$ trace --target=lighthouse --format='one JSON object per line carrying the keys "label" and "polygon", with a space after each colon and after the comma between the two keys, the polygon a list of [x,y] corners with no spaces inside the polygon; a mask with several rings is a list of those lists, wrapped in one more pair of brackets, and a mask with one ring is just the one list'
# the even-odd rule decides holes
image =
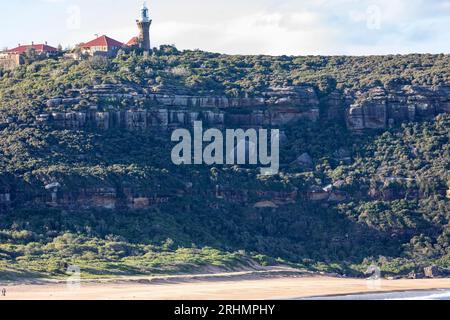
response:
{"label": "lighthouse", "polygon": [[150,18],[149,14],[149,10],[145,2],[141,11],[141,17],[140,19],[136,21],[139,29],[139,35],[138,39],[139,47],[145,50],[145,51],[149,51],[151,49],[150,36],[150,28],[152,21]]}

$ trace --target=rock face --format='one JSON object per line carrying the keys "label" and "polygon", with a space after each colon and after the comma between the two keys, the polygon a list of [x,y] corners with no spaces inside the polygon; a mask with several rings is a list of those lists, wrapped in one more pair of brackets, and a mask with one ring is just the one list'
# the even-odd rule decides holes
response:
{"label": "rock face", "polygon": [[[166,130],[181,127],[192,127],[193,121],[203,121],[204,125],[220,128],[231,127],[279,127],[303,119],[310,121],[322,119],[330,121],[345,121],[349,129],[356,131],[368,129],[383,129],[402,122],[433,118],[436,114],[450,112],[450,86],[423,87],[409,86],[376,87],[360,92],[336,90],[319,98],[314,88],[307,86],[270,87],[258,97],[195,96],[176,88],[163,92],[155,92],[137,85],[121,84],[104,84],[81,89],[67,90],[63,96],[53,97],[47,101],[45,111],[36,117],[35,122],[40,125],[49,125],[59,128],[76,130],[89,129],[103,130],[120,129],[133,131],[152,130]],[[139,190],[111,185],[104,185],[67,191],[51,184],[41,191],[19,190],[13,185],[0,186],[0,213],[22,206],[31,207],[47,206],[68,209],[72,208],[141,209],[166,203],[180,194],[167,195],[158,190]],[[303,193],[256,194],[256,200],[274,202],[277,206],[294,201],[299,198],[325,202],[343,202],[353,198],[339,189],[341,184],[315,188]],[[246,204],[253,195],[241,190],[223,190],[219,188],[212,193],[215,197]],[[387,188],[381,189],[369,189],[368,198],[389,200],[403,198],[406,194]],[[307,169],[313,168],[314,162],[308,154],[302,154],[291,165]],[[352,156],[348,150],[340,149],[332,155],[337,161],[350,162]],[[17,118],[8,118],[0,127],[18,122]],[[408,190],[408,196],[421,197],[417,191]],[[288,139],[281,129],[282,143]],[[430,269],[427,274],[434,274],[436,270]],[[178,190],[182,195],[184,190]]]}
{"label": "rock face", "polygon": [[[194,121],[203,121],[206,125],[219,127],[230,126],[250,127],[273,126],[281,126],[303,119],[315,122],[321,117],[331,121],[345,121],[349,129],[356,131],[367,129],[383,129],[398,123],[432,118],[439,113],[450,113],[450,86],[438,86],[434,87],[412,86],[375,87],[361,92],[335,90],[319,100],[314,88],[307,86],[272,87],[257,97],[198,96],[179,93],[176,88],[170,91],[156,93],[135,85],[121,85],[105,84],[77,90],[68,90],[65,97],[55,97],[47,101],[47,108],[55,111],[37,116],[35,122],[53,124],[61,128],[78,129],[88,127],[104,130],[119,128],[130,130],[165,129],[191,126]],[[61,112],[60,110],[84,104],[81,111]],[[103,101],[101,106],[98,101]]]}
{"label": "rock face", "polygon": [[436,266],[431,266],[423,269],[425,276],[425,277],[429,278],[446,277],[450,276],[450,269],[443,268]]}
{"label": "rock face", "polygon": [[[51,109],[62,109],[83,103],[93,105],[85,107],[83,111],[71,112],[56,111],[46,114],[41,114],[35,121],[42,124],[53,124],[60,128],[79,129],[86,127],[91,127],[102,130],[107,130],[113,128],[123,128],[129,130],[162,129],[191,126],[194,121],[202,121],[207,125],[219,127],[227,125],[232,126],[252,127],[269,126],[280,126],[301,119],[316,121],[319,117],[319,101],[313,88],[305,86],[291,87],[277,87],[271,88],[260,97],[240,97],[236,98],[221,96],[203,96],[181,95],[173,92],[159,93],[149,93],[142,88],[124,85],[98,85],[80,90],[71,90],[66,93],[71,97],[55,97],[47,101],[47,107]],[[101,108],[92,102],[100,100],[108,101],[112,104]],[[125,101],[129,107],[126,109],[112,105]],[[145,108],[139,107],[146,104]]]}
{"label": "rock face", "polygon": [[353,130],[374,129],[384,129],[391,125],[409,121],[413,121],[433,118],[439,113],[449,112],[450,96],[450,87],[446,86],[432,87],[408,86],[386,89],[381,87],[373,88],[363,93],[358,94],[355,101],[350,107],[347,112],[346,118],[348,127]]}
{"label": "rock face", "polygon": [[312,121],[316,121],[319,116],[319,110],[315,109],[304,112],[298,110],[294,108],[279,108],[268,110],[253,110],[249,112],[239,113],[227,113],[222,110],[204,110],[198,111],[165,109],[137,110],[113,110],[99,112],[95,108],[91,110],[80,112],[53,112],[50,114],[41,114],[36,120],[37,123],[44,124],[52,124],[60,128],[69,129],[80,129],[89,127],[101,130],[108,130],[114,128],[121,128],[129,130],[162,129],[193,126],[194,121],[203,121],[204,125],[217,127],[230,126],[253,127],[270,126],[281,126],[302,119],[306,119]]}
{"label": "rock face", "polygon": [[288,87],[272,87],[267,91],[263,93],[261,97],[241,97],[237,98],[221,96],[195,96],[171,94],[172,93],[161,94],[157,93],[147,95],[156,103],[167,107],[174,106],[184,108],[218,108],[222,109],[231,108],[249,108],[275,106],[292,107],[317,108],[319,103],[317,96],[315,92],[314,88],[306,86],[292,86]]}
{"label": "rock face", "polygon": [[[190,187],[180,187],[169,192],[165,192],[157,188],[143,187],[112,186],[106,183],[97,186],[64,188],[58,183],[53,183],[41,188],[30,190],[19,189],[15,186],[0,186],[0,214],[5,214],[21,208],[32,208],[36,209],[55,208],[71,211],[96,210],[138,210],[161,206],[176,200],[180,197],[184,197],[191,192]],[[297,191],[270,191],[223,189],[219,186],[208,190],[202,190],[206,199],[222,199],[227,202],[245,205],[250,205],[249,198],[259,201],[271,201],[278,205],[282,205],[295,202],[300,195]]]}
{"label": "rock face", "polygon": [[[348,92],[340,92],[339,90],[335,90],[325,97],[321,99],[321,105],[326,106],[326,113],[322,115],[328,120],[343,122],[345,117],[345,111],[347,107],[352,103],[345,100],[351,97]],[[353,97],[350,98],[353,99]]]}
{"label": "rock face", "polygon": [[441,273],[438,267],[436,266],[432,266],[424,268],[424,273],[427,278],[433,278],[437,277],[441,275]]}
{"label": "rock face", "polygon": [[178,194],[172,194],[168,195],[156,190],[144,190],[122,187],[119,188],[107,185],[89,187],[85,188],[75,188],[68,190],[61,190],[59,186],[32,191],[28,190],[12,190],[6,187],[1,187],[0,192],[0,213],[5,213],[10,211],[15,208],[57,208],[67,210],[81,210],[104,209],[110,210],[121,209],[129,209],[131,210],[144,209],[157,205],[167,203],[172,199],[178,196]]}
{"label": "rock face", "polygon": [[292,161],[291,165],[298,166],[301,168],[308,169],[312,168],[314,163],[313,164],[313,160],[311,157],[308,153],[302,153],[293,163]]}

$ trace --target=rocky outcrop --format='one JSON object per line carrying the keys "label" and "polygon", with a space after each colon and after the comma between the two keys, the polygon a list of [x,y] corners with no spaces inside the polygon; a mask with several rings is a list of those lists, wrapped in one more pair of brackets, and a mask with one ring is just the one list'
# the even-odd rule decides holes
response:
{"label": "rocky outcrop", "polygon": [[59,183],[53,183],[47,185],[43,188],[36,190],[23,190],[15,188],[5,187],[0,187],[0,213],[5,213],[17,208],[54,208],[68,210],[87,210],[98,209],[105,210],[127,209],[131,210],[144,209],[167,203],[184,192],[180,189],[180,194],[167,194],[157,190],[145,189],[146,190],[132,188],[111,186],[106,184],[105,185],[82,188],[62,188]]}
{"label": "rocky outcrop", "polygon": [[304,153],[301,155],[295,160],[290,164],[293,166],[297,166],[304,169],[311,169],[313,166],[313,160],[309,154],[308,153]]}
{"label": "rocky outcrop", "polygon": [[446,86],[436,87],[419,87],[410,85],[387,89],[380,87],[372,88],[366,92],[357,94],[356,101],[348,109],[346,118],[348,127],[353,130],[374,129],[383,129],[393,125],[404,122],[428,119],[432,118],[439,113],[449,112],[450,100],[450,87]]}
{"label": "rocky outcrop", "polygon": [[65,92],[70,97],[55,97],[48,100],[47,107],[55,107],[59,105],[72,105],[78,103],[83,100],[89,100],[94,97],[100,99],[112,101],[114,100],[131,99],[136,101],[141,100],[146,100],[155,106],[166,107],[186,108],[190,109],[195,108],[217,108],[221,109],[232,108],[249,108],[274,106],[312,108],[317,108],[319,104],[319,100],[313,87],[305,86],[270,87],[258,97],[231,97],[216,95],[201,96],[197,95],[182,94],[176,89],[170,91],[152,92],[149,90],[135,85],[121,84],[105,84],[81,89],[73,89]]}
{"label": "rocky outcrop", "polygon": [[[248,127],[269,126],[278,126],[302,119],[316,121],[319,117],[319,101],[313,88],[305,86],[291,87],[274,87],[265,92],[259,97],[238,97],[181,95],[174,92],[161,92],[155,93],[136,86],[112,84],[108,85],[98,85],[88,88],[66,91],[67,97],[55,97],[47,101],[47,107],[56,110],[50,113],[39,115],[35,121],[41,124],[54,124],[60,128],[75,129],[90,127],[102,130],[107,130],[113,128],[123,128],[128,130],[163,129],[189,126],[195,121],[202,120],[205,124],[218,127],[227,125]],[[58,111],[80,104],[92,104],[83,108],[83,111],[64,112]],[[125,100],[129,107],[125,109],[115,106]],[[94,102],[102,101],[110,105],[106,107],[101,107]],[[145,104],[145,108],[137,107]]]}
{"label": "rocky outcrop", "polygon": [[450,270],[448,269],[447,269],[433,265],[434,266],[425,267],[424,269],[424,273],[425,277],[430,278],[444,277],[448,277],[450,274]]}
{"label": "rocky outcrop", "polygon": [[248,107],[252,108],[276,106],[291,107],[301,107],[306,109],[317,108],[319,103],[315,90],[311,87],[307,86],[293,86],[289,87],[271,87],[259,97],[237,97],[215,96],[199,96],[179,95],[172,93],[155,93],[147,95],[154,103],[168,107],[195,108],[218,108],[222,109],[231,108],[244,108]]}
{"label": "rocky outcrop", "polygon": [[[41,209],[52,208],[70,211],[109,210],[138,210],[161,206],[173,202],[192,194],[192,185],[181,186],[177,189],[163,190],[157,187],[147,187],[116,185],[106,183],[84,187],[71,187],[63,186],[59,183],[55,182],[41,187],[34,186],[32,189],[15,186],[0,186],[0,215],[19,209]],[[270,201],[278,205],[284,205],[294,203],[302,196],[297,190],[287,191],[274,191],[252,190],[221,188],[221,186],[199,190],[203,199],[216,201],[220,199],[227,202],[250,206],[256,202]]]}
{"label": "rocky outcrop", "polygon": [[437,109],[438,113],[450,113],[450,86],[437,86],[432,89],[436,97]]}
{"label": "rocky outcrop", "polygon": [[335,90],[326,96],[321,99],[321,105],[325,107],[326,109],[323,117],[330,121],[334,121],[343,122],[345,119],[345,111],[347,107],[352,103],[347,101],[350,97],[349,92],[342,92],[338,90]]}
{"label": "rocky outcrop", "polygon": [[306,194],[306,198],[311,201],[316,202],[328,202],[337,203],[344,202],[350,199],[349,195],[345,192],[338,189],[339,183],[335,183],[322,188],[318,186],[311,186]]}
{"label": "rocky outcrop", "polygon": [[[175,90],[163,92],[153,92],[135,85],[110,84],[75,90],[68,90],[65,97],[55,97],[47,101],[47,106],[52,112],[40,115],[35,119],[39,123],[52,123],[61,128],[76,129],[91,127],[102,130],[113,128],[123,128],[128,130],[163,129],[190,126],[193,121],[201,120],[207,125],[220,127],[225,126],[257,127],[264,126],[281,126],[303,119],[316,122],[321,116],[330,121],[345,121],[349,129],[356,131],[367,129],[383,129],[399,123],[432,118],[439,113],[450,112],[450,86],[439,86],[431,87],[404,85],[406,86],[378,87],[356,92],[348,89],[344,91],[335,90],[319,100],[314,88],[307,86],[272,87],[257,97],[229,97],[216,95],[200,96],[179,93]],[[77,105],[79,110],[81,105],[82,111],[60,112]]]}
{"label": "rocky outcrop", "polygon": [[40,124],[50,124],[60,128],[69,129],[80,129],[89,127],[101,130],[106,130],[114,128],[121,128],[129,130],[163,129],[192,126],[194,121],[203,121],[205,125],[211,126],[222,127],[226,125],[233,126],[251,127],[268,126],[279,126],[302,119],[307,119],[311,121],[316,121],[319,116],[319,110],[315,109],[305,112],[292,108],[288,108],[265,110],[253,110],[249,112],[238,113],[227,113],[221,110],[202,110],[198,111],[182,110],[159,109],[141,110],[117,110],[113,109],[106,111],[99,111],[94,107],[88,111],[76,112],[53,112],[50,114],[41,114],[36,118],[36,122]]}

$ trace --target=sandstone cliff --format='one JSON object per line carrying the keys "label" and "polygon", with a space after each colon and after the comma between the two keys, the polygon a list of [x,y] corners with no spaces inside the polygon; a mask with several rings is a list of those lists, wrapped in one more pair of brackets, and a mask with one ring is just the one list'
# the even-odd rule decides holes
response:
{"label": "sandstone cliff", "polygon": [[379,87],[371,89],[366,92],[358,92],[355,98],[355,102],[349,108],[346,116],[348,127],[353,130],[374,129],[383,129],[391,125],[409,121],[417,121],[425,119],[429,119],[440,113],[448,113],[450,105],[450,86],[428,87],[408,86],[387,89]]}
{"label": "sandstone cliff", "polygon": [[[265,126],[282,126],[303,119],[316,121],[323,117],[329,120],[345,121],[350,130],[383,129],[398,123],[432,118],[439,113],[447,113],[450,109],[450,86],[422,87],[408,85],[388,88],[378,87],[356,92],[348,90],[342,92],[337,90],[319,99],[316,90],[312,87],[305,86],[277,87],[271,88],[259,97],[194,96],[168,92],[150,92],[144,88],[125,85],[98,85],[81,90],[72,90],[64,97],[55,97],[48,100],[46,112],[37,117],[37,123],[51,123],[61,128],[76,129],[91,127],[102,130],[121,128],[129,130],[164,129],[189,126],[195,121],[201,120],[207,125],[219,127],[228,126],[254,127]],[[70,109],[75,105],[79,111],[74,110],[62,112],[58,110]]]}
{"label": "sandstone cliff", "polygon": [[[357,131],[368,129],[383,129],[405,122],[429,119],[440,113],[450,113],[450,86],[409,86],[375,87],[363,91],[335,90],[326,95],[321,95],[312,87],[306,86],[272,87],[258,97],[195,96],[184,94],[179,94],[175,91],[156,92],[134,85],[97,85],[87,88],[67,91],[64,96],[54,97],[48,100],[43,112],[35,120],[37,125],[48,125],[64,129],[94,129],[99,130],[120,129],[133,131],[152,130],[165,130],[181,127],[190,127],[194,121],[201,120],[208,126],[222,127],[252,127],[271,126],[280,127],[301,119],[312,121],[324,120],[345,122],[350,130]],[[68,209],[74,208],[141,209],[169,202],[171,198],[177,197],[186,193],[185,187],[170,193],[150,188],[144,189],[132,188],[105,183],[84,188],[63,189],[59,186],[43,184],[35,187],[39,190],[27,190],[5,182],[0,189],[0,211],[6,211],[17,206],[32,207],[45,206]],[[343,202],[354,196],[333,188],[318,187],[305,192],[265,194],[259,192],[253,197],[254,201],[270,201],[278,205],[299,199],[326,202]],[[249,204],[249,194],[240,191],[220,190],[208,190],[218,197],[229,201]],[[381,192],[375,188],[363,196],[379,199],[394,199],[405,195],[395,194],[388,189]],[[346,154],[337,158],[350,159]]]}

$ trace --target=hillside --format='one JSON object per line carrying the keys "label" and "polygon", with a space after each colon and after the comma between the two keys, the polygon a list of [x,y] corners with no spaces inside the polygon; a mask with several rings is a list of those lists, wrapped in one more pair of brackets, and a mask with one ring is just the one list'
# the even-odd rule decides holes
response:
{"label": "hillside", "polygon": [[[449,269],[450,204],[445,192],[450,188],[449,55],[424,55],[365,57],[299,57],[227,56],[197,51],[180,52],[172,47],[163,47],[150,55],[123,51],[113,60],[98,58],[83,61],[65,60],[61,58],[34,61],[13,71],[2,72],[0,82],[0,276],[62,275],[69,264],[80,264],[84,273],[94,276],[199,271],[210,265],[226,268],[249,266],[255,261],[264,265],[282,263],[309,269],[359,275],[372,263],[378,263],[386,274],[422,273],[424,268],[433,264]],[[171,128],[191,127],[194,120],[201,120],[210,127],[274,127],[282,129],[281,174],[270,177],[260,177],[258,168],[250,166],[176,166],[170,163]]]}

